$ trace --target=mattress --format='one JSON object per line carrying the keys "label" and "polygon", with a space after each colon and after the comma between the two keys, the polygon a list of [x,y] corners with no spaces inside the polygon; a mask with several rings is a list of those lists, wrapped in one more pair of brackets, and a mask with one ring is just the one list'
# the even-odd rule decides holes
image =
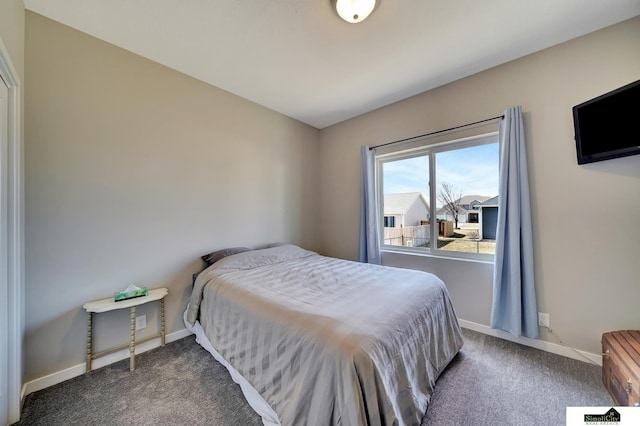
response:
{"label": "mattress", "polygon": [[278,418],[264,418],[265,423],[288,425],[312,424],[317,425],[418,425],[425,413],[438,376],[463,345],[463,340],[454,310],[444,283],[434,275],[423,272],[361,263],[326,257],[290,244],[266,249],[250,251],[229,256],[213,264],[197,277],[184,319],[190,327],[200,326],[206,339],[220,356],[260,397]]}

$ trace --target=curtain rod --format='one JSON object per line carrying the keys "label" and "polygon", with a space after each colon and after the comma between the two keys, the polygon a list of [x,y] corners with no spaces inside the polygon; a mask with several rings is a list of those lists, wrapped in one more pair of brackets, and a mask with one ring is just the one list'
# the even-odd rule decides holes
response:
{"label": "curtain rod", "polygon": [[442,130],[432,132],[420,135],[407,138],[369,147],[369,151],[370,150],[402,142],[410,141],[411,140],[433,135],[450,131],[490,121],[498,119],[503,119],[504,115],[498,116],[458,126]]}

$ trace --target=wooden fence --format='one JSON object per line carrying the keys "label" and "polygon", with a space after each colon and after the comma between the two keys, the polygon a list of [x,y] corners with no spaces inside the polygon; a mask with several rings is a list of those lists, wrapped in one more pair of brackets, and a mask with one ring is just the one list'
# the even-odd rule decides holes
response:
{"label": "wooden fence", "polygon": [[421,225],[417,226],[384,227],[384,244],[400,246],[409,246],[420,247],[429,245],[430,235],[429,225]]}

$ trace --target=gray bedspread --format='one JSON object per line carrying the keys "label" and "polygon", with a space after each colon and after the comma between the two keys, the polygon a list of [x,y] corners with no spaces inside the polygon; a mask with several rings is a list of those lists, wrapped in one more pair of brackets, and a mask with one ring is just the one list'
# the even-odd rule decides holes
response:
{"label": "gray bedspread", "polygon": [[366,264],[325,257],[292,245],[234,254],[214,264],[197,277],[187,312],[187,321],[192,324],[198,319],[213,346],[262,396],[274,409],[283,425],[420,425],[438,376],[463,345],[463,341],[455,313],[443,282],[434,275],[423,272]]}

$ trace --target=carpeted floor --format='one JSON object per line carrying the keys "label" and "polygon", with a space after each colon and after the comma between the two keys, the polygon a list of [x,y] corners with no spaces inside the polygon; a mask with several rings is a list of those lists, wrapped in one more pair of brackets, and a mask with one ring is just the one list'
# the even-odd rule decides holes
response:
{"label": "carpeted floor", "polygon": [[[247,404],[239,388],[231,379],[226,370],[195,342],[193,335],[136,357],[136,371],[129,372],[128,361],[122,361],[26,396],[21,421],[15,425],[188,425],[242,426],[261,425],[261,420]],[[559,356],[464,329],[465,346],[440,377],[422,425],[563,425],[566,406],[609,406],[613,404],[601,381],[601,367]]]}
{"label": "carpeted floor", "polygon": [[602,371],[600,366],[567,358],[479,333],[463,329],[466,345],[439,378],[430,404],[422,424],[437,425],[565,425],[566,406],[611,406],[613,401],[602,384]]}

